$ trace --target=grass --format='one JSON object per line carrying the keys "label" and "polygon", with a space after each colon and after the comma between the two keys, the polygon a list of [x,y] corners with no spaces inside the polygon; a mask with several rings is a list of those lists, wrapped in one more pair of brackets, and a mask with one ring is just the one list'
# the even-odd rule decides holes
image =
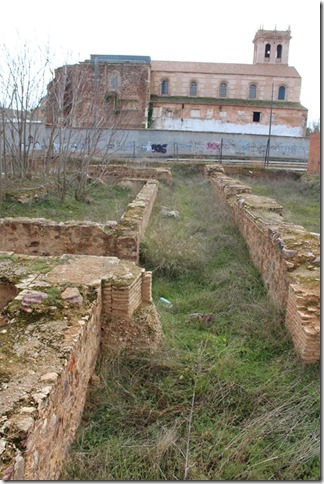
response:
{"label": "grass", "polygon": [[[320,428],[320,413],[319,364],[305,367],[297,357],[283,325],[282,316],[274,310],[259,276],[250,261],[245,243],[234,226],[227,208],[216,197],[210,186],[198,173],[175,170],[173,187],[161,185],[142,250],[142,264],[153,273],[153,296],[160,315],[165,338],[159,351],[153,355],[116,352],[103,348],[96,367],[97,379],[90,387],[83,418],[76,441],[71,447],[61,476],[63,480],[318,480],[320,471],[319,452]],[[161,206],[180,211],[179,219],[162,217]],[[189,317],[193,313],[210,313],[215,320],[208,323]],[[169,308],[158,302],[161,296],[172,301],[173,307]]]}
{"label": "grass", "polygon": [[306,173],[296,179],[279,174],[278,177],[273,178],[265,177],[244,177],[245,181],[252,187],[252,193],[267,196],[274,199],[284,207],[283,215],[285,220],[288,222],[304,226],[308,231],[320,233],[320,178]]}
{"label": "grass", "polygon": [[[134,199],[138,190],[138,185],[133,188],[127,188],[119,185],[95,184],[90,187],[88,195],[89,199],[89,204],[82,201],[77,201],[74,196],[74,190],[72,187],[67,192],[64,202],[61,202],[54,192],[50,189],[47,196],[44,199],[23,204],[5,199],[0,203],[0,217],[17,217],[44,218],[56,221],[79,220],[90,220],[96,222],[103,223],[109,220],[114,220],[118,221],[126,209],[128,203]],[[17,187],[22,189],[25,187]]]}

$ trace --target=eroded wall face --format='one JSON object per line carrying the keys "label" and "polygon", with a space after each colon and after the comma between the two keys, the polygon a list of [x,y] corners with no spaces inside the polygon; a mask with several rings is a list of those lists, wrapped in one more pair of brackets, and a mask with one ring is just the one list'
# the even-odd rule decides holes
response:
{"label": "eroded wall face", "polygon": [[[170,102],[168,104],[161,102],[155,101],[153,115],[154,121],[153,125],[155,129],[166,130],[183,130],[201,132],[208,132],[257,135],[268,135],[269,131],[270,107],[265,108],[256,106],[237,106],[226,105],[225,99],[223,105],[210,105],[195,103],[178,104]],[[272,127],[272,136],[301,137],[305,135],[306,121],[306,117],[304,111],[297,109],[278,109],[274,108],[272,117],[276,120]],[[255,117],[255,113],[259,113],[258,121],[254,121]]]}
{"label": "eroded wall face", "polygon": [[74,127],[83,128],[107,128],[116,127],[120,129],[129,128],[146,128],[147,110],[149,98],[149,87],[150,69],[148,64],[93,62],[85,62],[80,64],[58,68],[55,72],[55,79],[48,85],[48,99],[46,105],[46,122],[48,126],[59,126],[63,124]]}

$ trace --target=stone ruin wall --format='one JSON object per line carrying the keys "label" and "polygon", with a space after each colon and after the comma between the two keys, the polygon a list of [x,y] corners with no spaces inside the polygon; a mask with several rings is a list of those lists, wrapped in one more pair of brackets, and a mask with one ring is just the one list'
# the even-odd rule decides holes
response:
{"label": "stone ruin wall", "polygon": [[314,363],[320,359],[320,235],[306,231],[304,227],[284,222],[282,214],[283,208],[273,199],[253,195],[250,187],[239,181],[225,175],[224,168],[219,165],[210,165],[205,167],[205,174],[212,182],[216,190],[223,200],[230,206],[236,223],[242,235],[245,239],[253,262],[259,271],[270,296],[278,310],[286,310],[285,324],[292,338],[296,350],[305,363]]}
{"label": "stone ruin wall", "polygon": [[146,228],[157,193],[159,181],[154,180],[148,180],[136,197],[128,206],[119,223],[114,221],[103,224],[86,221],[82,222],[73,221],[65,222],[55,222],[47,219],[9,218],[0,219],[0,251],[12,251],[16,253],[43,256],[55,256],[63,254],[76,254],[110,256],[116,256],[120,258],[138,262],[140,239]]}
{"label": "stone ruin wall", "polygon": [[98,164],[89,166],[88,174],[90,177],[99,178],[106,182],[109,181],[118,182],[125,179],[146,180],[152,179],[167,183],[172,183],[172,177],[171,173],[168,169],[160,167],[144,167],[146,166],[139,167],[122,164],[112,164],[110,163],[102,165]]}

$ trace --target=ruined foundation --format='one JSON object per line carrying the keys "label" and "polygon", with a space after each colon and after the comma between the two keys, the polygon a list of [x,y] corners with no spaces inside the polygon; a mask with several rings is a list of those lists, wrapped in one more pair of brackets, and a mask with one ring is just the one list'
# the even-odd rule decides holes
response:
{"label": "ruined foundation", "polygon": [[62,254],[98,255],[105,256],[116,256],[122,259],[130,260],[139,263],[139,248],[141,237],[145,232],[158,190],[158,180],[148,180],[133,201],[128,206],[120,221],[110,221],[105,224],[86,221],[86,222],[71,221],[63,223],[45,219],[15,218],[8,218],[0,219],[0,251],[12,251],[16,253],[43,256],[58,256]]}
{"label": "ruined foundation", "polygon": [[158,180],[147,180],[135,199],[128,206],[120,221],[103,224],[70,221],[66,223],[58,223],[44,219],[8,218],[0,220],[0,333],[2,346],[0,357],[0,436],[1,474],[4,480],[58,480],[66,451],[74,439],[83,412],[89,380],[94,371],[100,345],[105,344],[118,351],[124,348],[140,351],[154,352],[162,341],[162,331],[159,317],[152,300],[152,274],[139,267],[139,245],[148,223],[158,189]]}
{"label": "ruined foundation", "polygon": [[[1,418],[0,425],[1,474],[5,480],[58,480],[66,450],[74,439],[83,411],[89,379],[93,373],[103,334],[106,342],[116,345],[149,351],[155,351],[161,342],[162,332],[159,318],[152,301],[151,290],[151,274],[130,261],[123,261],[114,257],[64,255],[60,257],[41,258],[1,252],[0,257],[0,270],[3,283],[0,289],[1,300],[6,301],[0,316],[2,348],[0,362],[1,394],[0,398]],[[135,326],[137,331],[135,340],[127,333]],[[137,314],[141,314],[140,325]],[[112,325],[112,332],[107,325]]]}
{"label": "ruined foundation", "polygon": [[205,176],[210,180],[220,196],[230,207],[238,228],[245,239],[253,262],[259,271],[267,289],[270,297],[278,309],[286,311],[285,324],[290,333],[297,352],[305,363],[314,363],[320,359],[320,234],[310,233],[304,227],[284,222],[283,209],[274,199],[253,195],[250,186],[224,175],[224,167],[217,165],[207,165],[205,169]]}

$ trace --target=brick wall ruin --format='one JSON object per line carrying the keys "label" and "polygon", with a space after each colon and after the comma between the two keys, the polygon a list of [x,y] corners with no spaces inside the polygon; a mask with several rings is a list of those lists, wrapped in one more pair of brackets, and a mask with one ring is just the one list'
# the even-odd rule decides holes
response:
{"label": "brick wall ruin", "polygon": [[104,165],[89,165],[88,176],[98,178],[99,176],[102,181],[119,182],[126,179],[145,180],[152,179],[167,183],[171,183],[172,179],[172,175],[169,169],[160,167],[137,167],[125,165],[104,164]]}
{"label": "brick wall ruin", "polygon": [[63,254],[76,254],[110,256],[116,256],[121,258],[138,262],[140,240],[146,228],[156,196],[158,188],[158,180],[148,180],[136,197],[128,206],[119,223],[114,221],[103,224],[86,221],[80,222],[74,221],[64,222],[56,222],[45,219],[13,218],[0,219],[0,250],[24,254],[44,256],[55,256]]}
{"label": "brick wall ruin", "polygon": [[320,132],[315,132],[310,134],[310,138],[309,149],[307,164],[307,172],[315,174],[319,176],[320,175],[321,161],[321,149],[320,145],[321,141],[320,136]]}
{"label": "brick wall ruin", "polygon": [[6,288],[0,287],[0,300],[3,290],[8,300],[8,286],[12,286],[11,299],[2,310],[1,331],[2,347],[0,362],[0,381],[2,388],[0,396],[0,432],[1,474],[5,480],[58,480],[65,453],[75,436],[83,412],[89,380],[94,370],[103,332],[109,335],[106,320],[112,325],[116,319],[120,335],[125,332],[140,309],[146,315],[146,319],[141,318],[141,325],[136,322],[139,337],[145,342],[150,351],[156,350],[162,334],[159,318],[152,302],[151,289],[151,274],[130,261],[122,261],[114,257],[64,255],[60,257],[39,257],[0,252],[1,280],[5,280]]}
{"label": "brick wall ruin", "polygon": [[313,363],[319,360],[320,356],[320,235],[306,231],[304,227],[285,222],[282,214],[283,208],[273,199],[253,195],[249,186],[225,175],[223,167],[219,165],[210,165],[205,167],[205,174],[211,181],[216,190],[223,200],[230,206],[237,225],[248,246],[251,258],[261,275],[270,297],[278,309],[286,310],[285,324],[290,333],[297,352],[305,363]]}

